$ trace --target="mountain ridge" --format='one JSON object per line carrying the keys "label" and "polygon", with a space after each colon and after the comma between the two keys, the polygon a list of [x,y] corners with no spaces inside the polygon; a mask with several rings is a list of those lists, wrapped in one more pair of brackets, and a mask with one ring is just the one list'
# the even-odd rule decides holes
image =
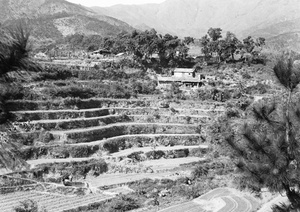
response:
{"label": "mountain ridge", "polygon": [[100,14],[111,16],[124,21],[135,27],[144,26],[157,29],[161,33],[171,32],[172,34],[176,34],[182,37],[187,36],[199,37],[204,35],[210,27],[219,27],[226,31],[231,31],[235,33],[239,36],[246,36],[247,33],[267,28],[269,26],[284,21],[290,21],[294,19],[300,18],[300,1],[294,0],[254,0],[250,1],[230,0],[167,0],[161,4],[141,5],[117,5],[109,7],[91,7],[92,10]]}
{"label": "mountain ridge", "polygon": [[80,5],[74,4],[64,0],[0,0],[0,23],[7,25],[16,24],[21,20],[25,20],[31,30],[31,34],[34,40],[45,41],[54,41],[75,33],[90,35],[94,34],[104,36],[113,36],[123,31],[130,32],[135,29],[128,24],[115,18],[98,14],[90,9]]}

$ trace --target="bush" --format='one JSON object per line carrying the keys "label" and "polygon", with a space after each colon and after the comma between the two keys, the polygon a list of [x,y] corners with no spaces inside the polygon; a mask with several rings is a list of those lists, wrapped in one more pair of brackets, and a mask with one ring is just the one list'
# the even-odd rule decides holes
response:
{"label": "bush", "polygon": [[20,201],[20,205],[15,207],[14,210],[16,212],[46,212],[46,210],[44,209],[40,210],[39,211],[37,202],[29,199],[21,202]]}
{"label": "bush", "polygon": [[194,180],[198,178],[201,178],[203,176],[207,176],[209,171],[209,168],[207,166],[203,166],[199,165],[195,167],[191,174],[192,179]]}
{"label": "bush", "polygon": [[150,159],[159,159],[165,156],[165,153],[163,151],[159,150],[156,151],[156,150],[152,151],[146,153],[146,157]]}
{"label": "bush", "polygon": [[27,86],[26,88],[22,86],[23,85],[16,83],[12,83],[14,84],[6,85],[0,85],[0,97],[4,100],[15,100],[20,99],[35,100],[39,98],[40,97],[29,88]]}
{"label": "bush", "polygon": [[113,141],[111,142],[106,142],[103,144],[103,148],[111,153],[118,152],[120,147],[120,149],[125,149],[126,145],[125,141]]}
{"label": "bush", "polygon": [[123,212],[128,211],[139,208],[141,206],[137,199],[134,198],[129,195],[123,195],[115,199],[113,199],[110,203],[110,207],[109,211],[114,212],[119,212],[117,211]]}
{"label": "bush", "polygon": [[53,98],[60,97],[65,98],[67,97],[76,98],[76,97],[84,99],[90,98],[96,96],[96,94],[93,89],[89,88],[76,86],[70,85],[72,86],[56,87],[46,88],[43,92]]}
{"label": "bush", "polygon": [[69,79],[73,77],[77,77],[78,75],[77,71],[73,70],[73,71],[69,68],[62,66],[56,65],[52,65],[50,66],[46,66],[42,72],[40,72],[35,76],[32,77],[33,81],[37,81],[56,80],[64,80]]}
{"label": "bush", "polygon": [[141,154],[143,154],[143,152],[141,151],[137,151],[139,152],[134,152],[128,155],[127,157],[134,160],[135,161],[141,161],[142,159]]}
{"label": "bush", "polygon": [[246,94],[263,94],[267,93],[268,89],[270,89],[270,87],[271,86],[260,83],[255,84],[257,85],[250,86],[245,89]]}

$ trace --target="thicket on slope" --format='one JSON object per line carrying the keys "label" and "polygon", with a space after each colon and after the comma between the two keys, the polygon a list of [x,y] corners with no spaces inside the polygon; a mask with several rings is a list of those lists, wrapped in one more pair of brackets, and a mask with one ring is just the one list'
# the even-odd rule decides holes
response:
{"label": "thicket on slope", "polygon": [[234,155],[237,157],[236,164],[241,173],[240,182],[242,187],[247,187],[252,189],[257,192],[260,192],[262,188],[268,188],[269,191],[274,192],[286,193],[291,205],[278,205],[272,208],[274,212],[287,211],[300,211],[300,193],[299,189],[300,181],[300,147],[299,143],[300,111],[300,101],[295,98],[296,88],[300,81],[300,68],[295,66],[293,56],[285,54],[278,59],[274,68],[274,72],[280,83],[285,89],[285,93],[283,96],[284,101],[279,102],[273,101],[265,102],[259,105],[253,106],[253,115],[255,116],[246,123],[241,130],[227,137],[228,144],[232,147]]}

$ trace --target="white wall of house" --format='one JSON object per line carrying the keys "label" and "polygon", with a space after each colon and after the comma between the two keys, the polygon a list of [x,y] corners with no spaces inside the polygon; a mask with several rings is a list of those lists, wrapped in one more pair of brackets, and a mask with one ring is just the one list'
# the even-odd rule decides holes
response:
{"label": "white wall of house", "polygon": [[191,77],[194,75],[191,73],[185,73],[179,72],[175,72],[174,75],[174,77],[180,78],[181,77]]}

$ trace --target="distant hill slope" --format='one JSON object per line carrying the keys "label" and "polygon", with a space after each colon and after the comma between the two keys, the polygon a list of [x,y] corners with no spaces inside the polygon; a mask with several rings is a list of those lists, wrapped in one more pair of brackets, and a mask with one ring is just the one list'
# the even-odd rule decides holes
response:
{"label": "distant hill slope", "polygon": [[243,0],[167,0],[160,4],[136,5],[118,5],[104,8],[98,7],[91,8],[100,14],[110,16],[124,21],[137,28],[143,29],[150,28],[154,28],[163,33],[169,33],[176,34],[181,37],[186,36],[192,36],[198,38],[202,37],[210,27],[219,27],[226,31],[231,31],[242,37],[252,34],[259,36],[272,37],[291,31],[300,30],[300,0],[253,0],[249,1]]}
{"label": "distant hill slope", "polygon": [[86,34],[96,34],[106,36],[116,35],[122,31],[127,31],[129,32],[135,29],[126,23],[111,17],[97,14],[92,10],[76,4],[70,3],[64,0],[0,0],[0,22],[8,24],[9,23],[18,21],[18,19],[24,19],[29,22],[33,37],[39,40],[47,39],[51,40],[55,40],[71,34],[79,33]]}

